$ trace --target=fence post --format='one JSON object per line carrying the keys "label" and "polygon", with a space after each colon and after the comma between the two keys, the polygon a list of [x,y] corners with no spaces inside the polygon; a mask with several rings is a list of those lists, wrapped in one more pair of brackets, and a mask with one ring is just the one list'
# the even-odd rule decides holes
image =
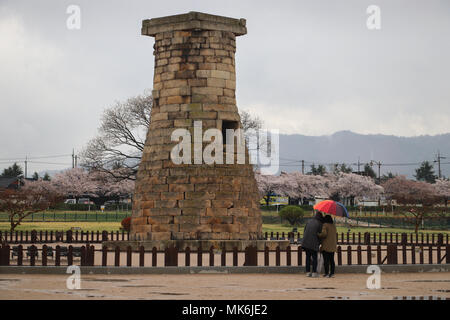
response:
{"label": "fence post", "polygon": [[106,267],[107,265],[107,256],[108,250],[106,246],[103,246],[102,249],[102,267]]}
{"label": "fence post", "polygon": [[366,245],[370,245],[370,234],[369,232],[365,232],[364,235],[364,244]]}
{"label": "fence post", "polygon": [[221,266],[226,266],[226,247],[224,246],[221,253]]}
{"label": "fence post", "polygon": [[298,266],[302,266],[302,251],[303,251],[301,246],[298,246],[297,251],[297,262]]}
{"label": "fence post", "polygon": [[377,264],[380,265],[382,264],[382,256],[381,245],[377,245]]}
{"label": "fence post", "polygon": [[144,267],[145,255],[145,251],[144,246],[140,246],[139,249],[139,265],[140,267]]}
{"label": "fence post", "polygon": [[398,260],[397,245],[393,244],[388,244],[387,247],[387,264],[398,264]]}
{"label": "fence post", "polygon": [[441,264],[441,246],[439,245],[436,246],[437,252],[437,264]]}
{"label": "fence post", "polygon": [[415,246],[416,245],[412,244],[411,249],[411,262],[412,264],[416,264],[415,250]]}
{"label": "fence post", "polygon": [[342,265],[342,250],[341,246],[337,246],[337,255],[338,265]]}
{"label": "fence post", "polygon": [[190,256],[191,252],[190,247],[186,247],[185,252],[185,266],[190,266]]}
{"label": "fence post", "polygon": [[69,267],[71,265],[73,265],[73,249],[72,245],[69,245],[67,259]]}
{"label": "fence post", "polygon": [[214,246],[211,246],[209,250],[209,266],[214,266]]}
{"label": "fence post", "polygon": [[239,248],[235,247],[233,249],[233,266],[238,266],[238,249]]}
{"label": "fence post", "polygon": [[127,267],[131,267],[132,265],[132,250],[131,246],[128,246],[127,249]]}
{"label": "fence post", "polygon": [[403,264],[407,264],[407,249],[406,244],[403,244],[402,247],[402,256]]}
{"label": "fence post", "polygon": [[66,233],[66,242],[68,243],[72,243],[72,240],[73,232],[70,230],[69,229]]}
{"label": "fence post", "polygon": [[115,248],[115,267],[119,267],[120,265],[120,248],[121,247],[117,246]]}
{"label": "fence post", "polygon": [[4,248],[4,265],[9,266],[10,266],[10,246],[7,244]]}
{"label": "fence post", "polygon": [[372,265],[372,256],[371,247],[369,244],[367,247],[367,263],[368,265]]}
{"label": "fence post", "polygon": [[269,248],[266,246],[265,245],[264,252],[264,266],[269,266]]}
{"label": "fence post", "polygon": [[[37,242],[37,232],[36,230],[32,230],[31,233],[31,243],[33,243],[33,244]],[[12,238],[12,233],[11,236]]]}
{"label": "fence post", "polygon": [[362,265],[362,256],[361,245],[358,245],[357,248],[357,263],[358,265]]}
{"label": "fence post", "polygon": [[422,244],[420,247],[420,253],[419,257],[420,261],[420,264],[424,264],[424,248]]}
{"label": "fence post", "polygon": [[87,244],[87,265],[90,266],[94,266],[95,253],[95,249],[94,245],[91,245]]}
{"label": "fence post", "polygon": [[47,266],[47,246],[44,244],[42,248],[42,266]]}
{"label": "fence post", "polygon": [[152,266],[155,267],[157,266],[157,249],[158,248],[154,247],[152,249]]}
{"label": "fence post", "polygon": [[450,244],[447,244],[446,247],[446,263],[449,264],[450,264]]}
{"label": "fence post", "polygon": [[86,261],[87,251],[85,246],[82,246],[81,249],[81,266],[85,266],[86,265]]}
{"label": "fence post", "polygon": [[280,252],[280,246],[277,246],[276,249],[276,266],[280,266],[281,257]]}
{"label": "fence post", "polygon": [[256,246],[249,246],[245,248],[245,261],[244,266],[256,266],[257,264],[257,250]]}
{"label": "fence post", "polygon": [[[30,248],[31,257],[30,258],[30,266],[35,266],[36,257],[37,251],[37,247],[34,245],[33,244]],[[8,248],[9,250],[9,246],[5,246]],[[9,264],[10,263],[6,264],[9,265]],[[9,255],[8,256],[9,258]]]}
{"label": "fence post", "polygon": [[428,256],[429,264],[432,264],[433,262],[432,263],[433,259],[433,245],[431,244],[427,247],[429,248],[429,252]]}
{"label": "fence post", "polygon": [[22,266],[23,264],[23,247],[24,246],[20,245],[18,247],[18,260],[17,264],[18,266]]}
{"label": "fence post", "polygon": [[55,251],[55,266],[60,266],[61,249],[59,245],[57,245]]}
{"label": "fence post", "polygon": [[289,245],[286,249],[286,256],[287,266],[291,266],[291,248]]}
{"label": "fence post", "polygon": [[352,249],[350,245],[348,245],[347,248],[347,265],[352,265]]}
{"label": "fence post", "polygon": [[108,232],[106,231],[102,231],[102,241],[108,241]]}
{"label": "fence post", "polygon": [[203,253],[201,245],[199,245],[197,252],[197,266],[202,266],[202,262],[203,258],[202,260]]}

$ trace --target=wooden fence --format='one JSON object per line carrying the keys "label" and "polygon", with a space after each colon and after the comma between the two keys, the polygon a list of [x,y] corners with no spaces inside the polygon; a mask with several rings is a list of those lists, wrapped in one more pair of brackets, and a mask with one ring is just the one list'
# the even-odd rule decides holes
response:
{"label": "wooden fence", "polygon": [[[191,251],[188,247],[183,251],[179,251],[175,246],[159,252],[155,247],[151,250],[146,250],[142,247],[134,251],[129,247],[123,251],[118,246],[113,250],[109,250],[105,247],[96,249],[94,245],[87,244],[80,247],[69,246],[65,247],[57,245],[55,248],[44,245],[40,248],[34,245],[30,246],[25,249],[22,245],[14,246],[5,245],[0,248],[0,265],[5,266],[51,266],[75,265],[88,266],[113,266],[117,267],[124,266],[150,266],[154,267],[159,266],[303,266],[305,261],[305,254],[301,246],[287,247],[284,251],[278,247],[274,250],[269,250],[267,246],[262,252],[251,246],[240,252],[237,248],[227,252],[225,249],[219,250],[212,247],[206,250],[200,249]],[[402,264],[433,264],[450,263],[450,245],[440,246],[428,245],[412,246],[389,244],[385,246],[377,245],[358,246],[338,246],[335,259],[337,265],[368,265],[375,264],[380,265],[387,264],[391,265]]]}
{"label": "wooden fence", "polygon": [[[66,231],[34,231],[18,231],[12,232],[4,231],[0,231],[0,239],[3,244],[9,243],[13,244],[42,243],[101,243],[104,241],[129,241],[129,232],[123,231],[110,232],[104,231],[74,231],[70,230]],[[440,233],[383,233],[379,232],[353,233],[337,233],[337,243],[343,245],[358,244],[363,245],[376,244],[385,245],[389,244],[408,245],[444,245],[449,244],[449,235]],[[295,233],[291,232],[287,233],[283,232],[270,233],[266,232],[264,235],[264,240],[289,240],[291,244],[296,244],[301,242],[302,234],[299,232]]]}
{"label": "wooden fence", "polygon": [[129,233],[123,230],[114,232],[114,231],[109,232],[105,231],[74,231],[70,230],[66,231],[18,231],[12,232],[4,231],[0,231],[0,239],[2,243],[56,243],[60,242],[65,243],[101,243],[104,241],[125,241],[129,240]]}
{"label": "wooden fence", "polygon": [[[427,245],[441,245],[449,244],[449,235],[440,233],[397,233],[367,232],[363,233],[359,232],[357,233],[353,232],[353,233],[348,232],[346,233],[337,233],[337,240],[338,244],[363,244],[367,245],[372,244],[378,244],[383,245],[392,244],[413,245],[411,244],[420,245],[418,244]],[[265,232],[265,239],[270,240],[290,240],[292,244],[301,242],[302,234],[298,232],[296,233],[291,232],[287,233],[271,232],[271,233]]]}

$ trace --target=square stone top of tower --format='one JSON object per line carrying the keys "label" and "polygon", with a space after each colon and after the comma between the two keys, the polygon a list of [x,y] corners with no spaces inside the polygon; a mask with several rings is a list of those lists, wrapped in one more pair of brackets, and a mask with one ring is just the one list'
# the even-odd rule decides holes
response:
{"label": "square stone top of tower", "polygon": [[215,15],[208,14],[197,12],[190,12],[188,13],[144,20],[143,19],[141,31],[142,35],[153,36],[160,33],[183,30],[200,30],[223,31],[233,32],[236,36],[245,35],[247,32],[245,19],[237,19]]}

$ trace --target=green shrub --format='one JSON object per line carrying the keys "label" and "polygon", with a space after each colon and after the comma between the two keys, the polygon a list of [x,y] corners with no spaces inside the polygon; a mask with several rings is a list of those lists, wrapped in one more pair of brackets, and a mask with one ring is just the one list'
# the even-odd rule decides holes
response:
{"label": "green shrub", "polygon": [[305,213],[303,209],[297,206],[289,205],[288,206],[284,206],[279,212],[279,216],[283,219],[287,220],[292,226],[299,224]]}

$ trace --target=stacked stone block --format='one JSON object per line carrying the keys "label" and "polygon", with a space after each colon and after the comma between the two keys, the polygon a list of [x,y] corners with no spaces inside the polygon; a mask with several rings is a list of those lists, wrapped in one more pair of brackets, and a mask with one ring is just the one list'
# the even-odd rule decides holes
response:
{"label": "stacked stone block", "polygon": [[[211,127],[222,130],[222,126],[236,128],[241,126],[235,96],[236,81],[235,68],[236,35],[246,34],[245,21],[193,12],[188,14],[143,21],[142,34],[155,37],[154,53],[155,61],[153,92],[154,101],[149,129],[141,163],[138,172],[133,202],[133,214],[131,224],[131,235],[134,240],[245,240],[260,239],[262,235],[262,223],[259,208],[259,197],[252,167],[249,163],[248,153],[245,149],[245,164],[237,164],[237,147],[233,151],[235,160],[233,164],[194,164],[194,146],[192,146],[192,164],[175,165],[170,156],[171,151],[178,142],[171,141],[172,131],[178,128],[186,128],[194,137],[194,121],[201,121],[203,132]],[[210,143],[203,141],[203,148]],[[226,151],[224,147],[224,163],[226,158]]]}

